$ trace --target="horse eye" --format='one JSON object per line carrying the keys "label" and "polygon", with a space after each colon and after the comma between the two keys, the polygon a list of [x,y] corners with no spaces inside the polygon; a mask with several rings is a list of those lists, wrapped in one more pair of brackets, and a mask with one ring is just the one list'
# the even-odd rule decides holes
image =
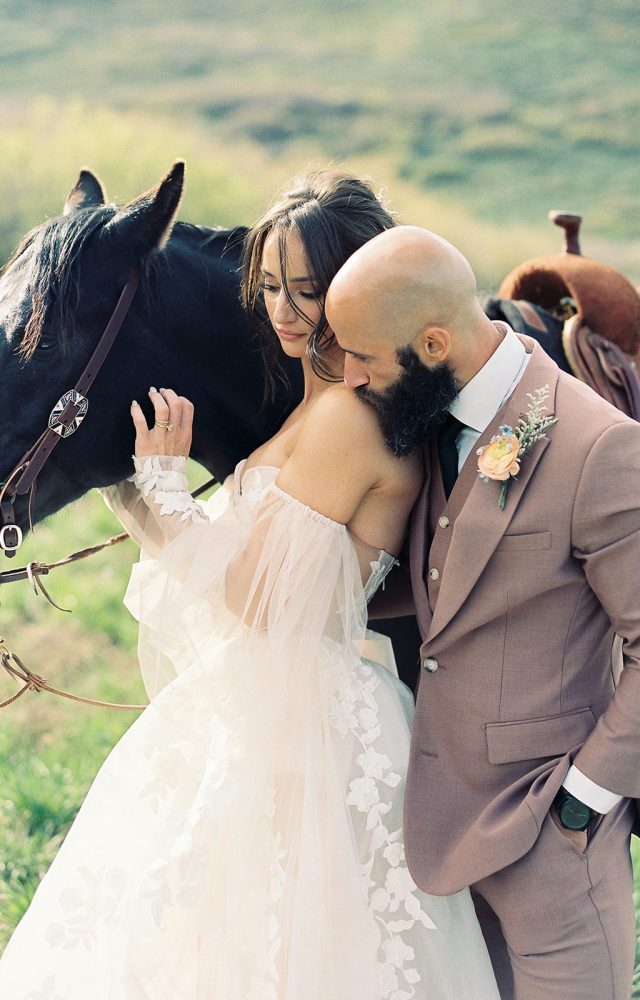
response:
{"label": "horse eye", "polygon": [[46,351],[54,348],[57,344],[57,340],[54,334],[50,332],[43,331],[38,342],[36,349],[39,351]]}

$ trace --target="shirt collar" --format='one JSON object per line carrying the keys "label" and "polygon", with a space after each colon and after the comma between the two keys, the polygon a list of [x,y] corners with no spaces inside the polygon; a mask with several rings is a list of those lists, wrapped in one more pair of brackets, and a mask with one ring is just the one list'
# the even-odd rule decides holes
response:
{"label": "shirt collar", "polygon": [[503,339],[488,361],[460,391],[450,408],[450,413],[467,426],[480,433],[489,425],[517,383],[524,370],[526,358],[525,347],[510,326],[502,322],[496,324],[497,328],[505,331]]}

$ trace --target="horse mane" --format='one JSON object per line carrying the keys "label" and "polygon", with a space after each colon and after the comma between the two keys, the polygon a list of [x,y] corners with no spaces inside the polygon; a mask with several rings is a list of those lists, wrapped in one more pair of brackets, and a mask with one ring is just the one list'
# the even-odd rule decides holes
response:
{"label": "horse mane", "polygon": [[32,356],[41,338],[46,321],[52,332],[65,350],[75,331],[75,313],[80,298],[81,272],[80,258],[86,242],[117,212],[114,205],[75,211],[67,217],[56,217],[35,228],[24,237],[2,271],[6,272],[29,248],[37,244],[31,281],[32,295],[32,311],[17,351],[25,360]]}
{"label": "horse mane", "polygon": [[[41,339],[46,323],[47,331],[56,337],[63,351],[67,351],[76,330],[76,317],[83,277],[82,256],[86,244],[118,211],[113,204],[96,208],[76,210],[68,216],[58,216],[33,229],[23,238],[11,258],[0,272],[4,273],[30,248],[34,249],[33,271],[30,277],[32,310],[16,352],[26,360],[31,358]],[[221,256],[239,254],[245,227],[212,228],[179,222],[173,227],[176,234],[181,232],[196,243],[200,252],[208,252],[220,240],[224,240]],[[164,251],[155,251],[144,255],[141,292],[145,297],[147,309],[151,309],[168,275],[169,261]]]}

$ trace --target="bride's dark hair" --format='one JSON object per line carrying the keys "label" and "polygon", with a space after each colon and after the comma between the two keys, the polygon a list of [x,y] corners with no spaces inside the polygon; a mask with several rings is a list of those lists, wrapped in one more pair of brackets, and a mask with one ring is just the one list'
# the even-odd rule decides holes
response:
{"label": "bride's dark hair", "polygon": [[[280,371],[278,343],[270,324],[264,302],[261,266],[265,241],[274,232],[277,236],[282,282],[286,297],[297,315],[306,316],[293,301],[286,283],[286,239],[288,232],[295,228],[301,239],[314,280],[319,301],[323,302],[331,280],[342,265],[357,249],[379,233],[394,226],[396,222],[368,181],[334,169],[310,170],[296,176],[265,213],[244,237],[242,299],[249,318],[263,345],[268,388],[272,390]],[[307,347],[313,370],[327,380],[336,380],[331,366],[322,355],[335,343],[335,336],[329,331],[323,308],[319,321],[312,330]]]}

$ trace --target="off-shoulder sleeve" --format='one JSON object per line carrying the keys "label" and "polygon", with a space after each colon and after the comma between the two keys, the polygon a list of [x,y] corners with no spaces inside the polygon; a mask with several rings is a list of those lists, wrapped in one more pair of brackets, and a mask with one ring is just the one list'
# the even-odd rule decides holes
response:
{"label": "off-shoulder sleeve", "polygon": [[297,658],[308,658],[321,641],[335,642],[359,656],[366,620],[366,604],[357,554],[345,525],[328,518],[294,498],[273,484],[266,493],[247,539],[229,564],[225,576],[225,601],[227,606],[252,634],[266,633],[270,650],[276,656],[286,653]]}
{"label": "off-shoulder sleeve", "polygon": [[[241,636],[247,650],[253,647],[270,669],[279,673],[315,669],[312,664],[320,648],[331,644],[357,657],[364,638],[366,605],[357,556],[345,526],[321,515],[273,485],[268,486],[253,513],[229,503],[213,517],[209,508],[177,507],[173,497],[168,504],[164,496],[166,481],[162,476],[145,493],[134,483],[118,490],[119,515],[124,524],[133,523],[132,533],[143,545],[140,562],[134,565],[124,604],[140,622],[139,655],[143,676],[150,698],[180,673],[198,666],[205,670],[212,650]],[[131,485],[141,496],[128,496]]]}

